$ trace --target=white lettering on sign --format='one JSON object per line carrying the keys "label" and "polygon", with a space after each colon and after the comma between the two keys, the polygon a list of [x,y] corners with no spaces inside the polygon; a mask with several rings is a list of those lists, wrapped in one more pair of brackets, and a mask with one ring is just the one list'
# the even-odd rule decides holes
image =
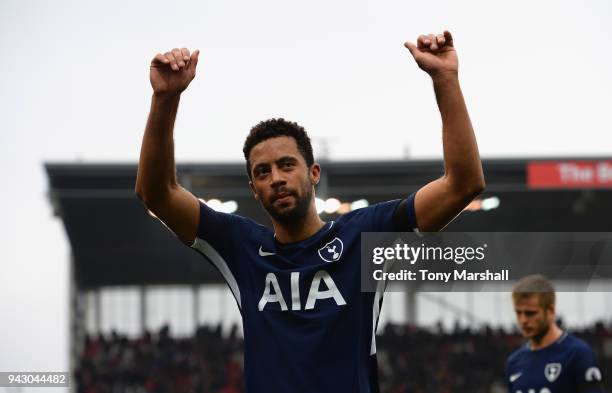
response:
{"label": "white lettering on sign", "polygon": [[575,164],[571,163],[563,163],[558,166],[562,183],[563,182],[577,183],[584,182],[591,182],[594,176],[593,171],[591,167],[584,167],[582,168]]}
{"label": "white lettering on sign", "polygon": [[597,177],[600,182],[611,182],[612,180],[612,165],[609,164],[605,162],[604,162],[597,164]]}

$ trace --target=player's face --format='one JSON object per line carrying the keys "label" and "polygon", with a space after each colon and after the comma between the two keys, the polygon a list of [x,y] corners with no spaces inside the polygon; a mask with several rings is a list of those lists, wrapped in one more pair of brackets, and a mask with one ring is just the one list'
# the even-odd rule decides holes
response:
{"label": "player's face", "polygon": [[318,182],[320,169],[317,163],[308,169],[305,159],[299,151],[295,139],[286,135],[268,139],[254,146],[249,154],[252,180],[250,184],[256,199],[260,201],[267,212],[277,221],[283,223],[291,223],[299,221],[305,217],[312,202],[314,184]]}
{"label": "player's face", "polygon": [[519,327],[523,336],[524,337],[530,340],[537,341],[541,340],[548,331],[554,319],[554,310],[552,306],[547,309],[541,306],[539,297],[536,294],[528,297],[520,299],[514,303],[515,310]]}

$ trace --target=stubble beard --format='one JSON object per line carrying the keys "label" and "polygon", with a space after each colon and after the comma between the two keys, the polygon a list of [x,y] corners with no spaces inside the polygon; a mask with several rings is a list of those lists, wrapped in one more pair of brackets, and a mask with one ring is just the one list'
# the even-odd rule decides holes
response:
{"label": "stubble beard", "polygon": [[307,215],[313,195],[312,188],[310,187],[305,187],[302,197],[291,191],[291,194],[295,200],[295,206],[290,209],[285,209],[281,211],[274,206],[274,202],[267,204],[263,204],[263,207],[274,220],[282,224],[291,226],[299,224]]}
{"label": "stubble beard", "polygon": [[545,318],[540,326],[538,326],[538,330],[535,333],[531,338],[530,340],[535,343],[537,344],[541,343],[543,339],[549,331],[551,326],[550,327],[549,319]]}

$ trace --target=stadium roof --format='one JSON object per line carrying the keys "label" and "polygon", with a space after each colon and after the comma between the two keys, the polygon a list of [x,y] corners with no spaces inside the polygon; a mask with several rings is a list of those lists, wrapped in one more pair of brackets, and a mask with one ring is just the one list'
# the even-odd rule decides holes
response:
{"label": "stadium roof", "polygon": [[[62,218],[68,236],[72,252],[75,281],[80,290],[106,286],[221,283],[221,277],[202,257],[177,240],[160,222],[149,215],[146,208],[135,196],[136,164],[45,163],[51,189],[49,194],[55,215]],[[483,161],[487,187],[481,198],[496,196],[501,201],[498,209],[486,211],[465,212],[448,227],[448,231],[608,231],[610,227],[608,217],[612,217],[611,189],[534,189],[527,186],[527,163],[542,159],[496,159]],[[317,197],[332,197],[348,202],[363,198],[372,203],[406,196],[428,182],[443,174],[442,161],[378,161],[374,162],[328,162],[322,164],[324,176],[317,190]],[[185,164],[176,166],[179,182],[199,197],[205,199],[235,200],[239,205],[236,213],[269,225],[268,218],[252,196],[243,164]],[[610,159],[555,158],[545,161],[603,161]],[[330,219],[335,215],[326,215],[323,219]]]}

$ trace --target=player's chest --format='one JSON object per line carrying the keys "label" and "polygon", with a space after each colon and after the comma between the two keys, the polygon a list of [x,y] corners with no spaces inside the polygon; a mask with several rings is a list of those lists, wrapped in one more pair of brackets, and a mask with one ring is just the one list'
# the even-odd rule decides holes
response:
{"label": "player's chest", "polygon": [[283,246],[276,243],[273,238],[268,237],[261,239],[251,239],[241,256],[240,264],[249,277],[255,277],[259,280],[273,272],[277,277],[282,276],[290,277],[294,273],[299,272],[305,275],[322,269],[341,272],[355,269],[359,270],[361,237],[358,232],[339,230],[330,233],[326,236],[321,236],[315,240],[306,243],[289,246]]}
{"label": "player's chest", "polygon": [[535,360],[537,361],[527,361],[522,363],[511,373],[509,377],[512,388],[511,393],[549,393],[572,392],[575,387],[572,380],[567,365],[563,363],[563,359],[551,357],[545,361]]}
{"label": "player's chest", "polygon": [[257,252],[244,266],[248,271],[244,285],[249,294],[250,306],[261,312],[272,311],[333,311],[344,306],[360,293],[360,250],[358,238],[339,234],[321,240],[305,247],[290,249],[280,249],[268,244],[258,245]]}

